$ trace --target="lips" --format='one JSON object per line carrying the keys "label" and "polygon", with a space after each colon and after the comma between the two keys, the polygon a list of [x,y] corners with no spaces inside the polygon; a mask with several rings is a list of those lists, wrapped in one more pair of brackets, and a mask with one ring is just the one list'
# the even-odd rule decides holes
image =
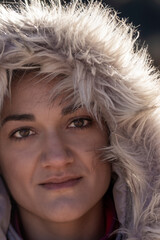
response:
{"label": "lips", "polygon": [[67,177],[59,178],[51,178],[47,180],[43,183],[42,183],[39,185],[46,189],[51,190],[57,190],[63,188],[70,188],[76,186],[82,179],[82,177],[76,176],[65,176]]}

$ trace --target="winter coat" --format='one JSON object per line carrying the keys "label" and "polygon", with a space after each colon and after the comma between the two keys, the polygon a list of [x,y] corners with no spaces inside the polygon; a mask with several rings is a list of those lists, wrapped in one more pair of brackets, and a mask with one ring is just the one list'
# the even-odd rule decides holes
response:
{"label": "winter coat", "polygon": [[[8,84],[11,80],[13,71],[19,69],[36,69],[43,74],[49,74],[53,77],[63,74],[71,77],[62,79],[61,90],[69,92],[71,101],[76,102],[73,94],[69,90],[74,89],[74,93],[85,107],[93,113],[97,120],[103,117],[108,126],[110,134],[110,145],[103,150],[103,160],[112,162],[113,179],[114,179],[113,193],[116,210],[120,225],[116,239],[139,240],[160,240],[160,114],[160,88],[158,80],[159,76],[145,48],[139,48],[137,44],[138,34],[134,28],[124,20],[120,20],[114,10],[109,8],[104,8],[98,3],[92,3],[85,6],[80,3],[74,3],[65,8],[59,4],[52,2],[48,8],[36,0],[30,5],[22,6],[17,10],[0,6],[0,108],[3,104],[3,100],[8,88]],[[10,214],[11,206],[8,194],[2,181],[0,187],[0,240],[6,240],[8,235],[8,240],[20,240],[10,223]]]}

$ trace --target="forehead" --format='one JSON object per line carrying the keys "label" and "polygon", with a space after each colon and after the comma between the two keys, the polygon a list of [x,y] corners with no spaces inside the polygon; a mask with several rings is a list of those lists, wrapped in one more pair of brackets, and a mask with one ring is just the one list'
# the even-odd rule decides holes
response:
{"label": "forehead", "polygon": [[18,96],[21,97],[26,97],[29,95],[33,95],[34,98],[43,100],[44,96],[45,98],[45,100],[49,98],[48,94],[50,91],[50,89],[54,87],[53,81],[49,83],[44,81],[41,81],[41,79],[42,78],[30,75],[29,75],[24,77],[23,81],[20,81],[16,83],[14,81],[13,84],[11,86],[11,98]]}
{"label": "forehead", "polygon": [[53,89],[57,79],[56,78],[51,81],[45,81],[45,79],[43,75],[39,75],[39,76],[34,73],[29,73],[21,76],[14,77],[11,83],[10,91],[11,93],[11,98],[15,97],[15,95],[23,96],[26,92],[26,96],[34,92],[35,96],[41,94],[47,97],[48,95],[49,89]]}
{"label": "forehead", "polygon": [[42,105],[45,101],[45,103],[49,104],[49,99],[50,91],[54,86],[54,81],[48,83],[47,81],[41,81],[41,77],[39,75],[39,77],[32,73],[30,73],[23,75],[14,77],[12,82],[11,83],[9,93],[4,99],[4,102],[1,113],[2,116],[8,112],[11,112],[15,110],[19,111],[17,110],[23,107],[27,110],[27,108],[30,108],[30,106],[34,107],[34,105],[41,103]]}
{"label": "forehead", "polygon": [[44,101],[49,103],[49,95],[50,89],[54,87],[54,86],[53,82],[48,83],[43,81],[39,81],[41,80],[40,77],[36,77],[36,76],[32,74],[28,74],[18,79],[16,79],[11,83],[10,92],[9,96],[6,96],[4,100],[4,108],[6,108],[10,106],[17,106],[17,107],[23,103],[23,104],[27,103],[30,104],[43,103]]}
{"label": "forehead", "polygon": [[49,82],[42,79],[41,80],[41,76],[37,76],[31,73],[16,79],[15,78],[11,85],[11,92],[10,96],[6,97],[5,98],[1,114],[2,120],[8,115],[16,114],[20,114],[24,112],[27,113],[32,111],[32,112],[36,111],[36,108],[45,107],[49,108],[54,107],[59,108],[59,112],[60,110],[63,116],[64,115],[74,112],[81,107],[80,103],[77,107],[72,102],[68,101],[64,101],[64,95],[62,92],[57,98],[53,100],[52,97],[52,91],[56,85],[57,79],[52,79],[54,80]]}

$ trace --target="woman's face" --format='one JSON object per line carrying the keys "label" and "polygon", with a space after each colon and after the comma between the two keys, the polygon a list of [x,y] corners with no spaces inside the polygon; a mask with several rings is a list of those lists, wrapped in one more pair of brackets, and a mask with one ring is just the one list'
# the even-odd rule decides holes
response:
{"label": "woman's face", "polygon": [[58,99],[51,105],[48,98],[48,92],[51,86],[40,83],[33,85],[26,80],[30,76],[25,76],[22,82],[12,86],[12,93],[11,99],[5,99],[2,114],[2,126],[0,129],[0,170],[13,197],[17,203],[20,210],[23,215],[28,214],[44,219],[57,222],[71,221],[77,219],[85,214],[99,202],[107,190],[110,182],[111,172],[110,164],[99,160],[99,149],[107,145],[107,135],[104,131],[100,129],[96,122],[84,108],[73,111],[71,107],[67,105],[60,105]]}

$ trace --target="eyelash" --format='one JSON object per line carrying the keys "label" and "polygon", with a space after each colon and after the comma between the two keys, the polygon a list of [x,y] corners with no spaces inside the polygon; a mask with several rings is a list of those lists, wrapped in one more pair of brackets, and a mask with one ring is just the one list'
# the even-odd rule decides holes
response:
{"label": "eyelash", "polygon": [[68,127],[69,128],[73,128],[75,130],[82,130],[87,128],[91,126],[93,122],[94,121],[90,118],[89,117],[87,118],[80,117],[80,118],[73,119],[69,125],[70,126],[71,124],[77,122],[75,121],[79,122],[83,121],[87,121],[87,123],[85,125],[81,126],[77,127],[79,126],[75,127],[77,126],[73,127]]}
{"label": "eyelash", "polygon": [[[9,137],[12,139],[21,141],[19,140],[25,140],[29,137],[34,136],[32,135],[36,135],[36,132],[32,129],[29,127],[23,127],[19,128],[15,130],[11,133]],[[32,132],[34,133],[29,135],[22,137],[24,136],[20,137],[16,137],[15,135],[19,133],[21,132],[19,131],[25,131]]]}
{"label": "eyelash", "polygon": [[[32,129],[29,127],[22,127],[20,128],[19,128],[15,130],[11,133],[9,137],[12,139],[17,140],[25,140],[29,137],[31,137],[37,134],[36,133],[33,129]],[[78,130],[82,130],[88,128],[92,125],[93,121],[91,118],[86,118],[80,117],[82,118],[77,118],[72,120],[68,126],[67,128],[69,129],[73,129],[77,131]],[[26,136],[16,137],[15,135],[19,133],[20,135],[20,131],[24,131],[33,132],[32,134]],[[85,124],[85,125],[77,127],[75,126],[76,127],[72,126],[72,128],[70,125],[76,122],[76,121],[80,123],[80,122],[83,123],[86,121],[88,121]]]}

